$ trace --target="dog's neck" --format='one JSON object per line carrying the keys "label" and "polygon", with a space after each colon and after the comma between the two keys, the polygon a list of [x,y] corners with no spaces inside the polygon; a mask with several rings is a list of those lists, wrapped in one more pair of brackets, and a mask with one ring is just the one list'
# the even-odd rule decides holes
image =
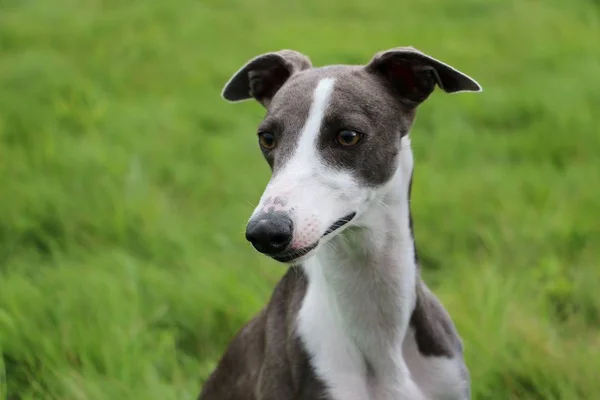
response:
{"label": "dog's neck", "polygon": [[413,239],[410,220],[410,184],[413,164],[409,141],[407,137],[402,140],[402,147],[398,169],[387,187],[375,194],[369,209],[361,212],[356,223],[322,246],[313,257],[302,264],[310,283],[299,317],[300,333],[311,353],[331,351],[324,347],[327,340],[344,344],[347,354],[331,354],[326,357],[341,357],[341,359],[324,361],[336,364],[329,367],[344,370],[353,362],[362,367],[347,374],[363,374],[367,379],[382,380],[398,379],[403,376],[406,368],[401,353],[402,342],[407,330],[416,299],[417,272]]}

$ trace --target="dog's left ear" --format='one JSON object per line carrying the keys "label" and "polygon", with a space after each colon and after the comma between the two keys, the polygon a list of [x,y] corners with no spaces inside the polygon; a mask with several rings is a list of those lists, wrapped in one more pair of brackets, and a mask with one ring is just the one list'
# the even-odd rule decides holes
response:
{"label": "dog's left ear", "polygon": [[416,106],[426,100],[433,91],[436,84],[443,90],[448,93],[467,91],[479,92],[483,89],[474,79],[446,64],[411,47],[401,47],[377,53],[366,67],[368,72],[380,74],[397,90],[403,100],[412,106]]}

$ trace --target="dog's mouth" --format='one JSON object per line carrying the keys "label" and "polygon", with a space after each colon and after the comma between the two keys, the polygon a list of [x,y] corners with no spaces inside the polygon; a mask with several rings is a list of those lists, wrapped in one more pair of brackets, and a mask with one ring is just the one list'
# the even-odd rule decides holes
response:
{"label": "dog's mouth", "polygon": [[347,224],[356,216],[356,212],[352,212],[334,222],[325,232],[321,237],[321,238],[312,244],[301,249],[285,251],[282,253],[270,256],[275,260],[284,263],[288,263],[296,261],[308,255],[312,251],[318,247],[320,240],[328,236],[337,231],[341,228]]}
{"label": "dog's mouth", "polygon": [[302,249],[286,251],[277,255],[270,256],[275,260],[283,263],[287,263],[295,261],[305,256],[313,250],[318,246],[319,242],[317,241],[311,245],[303,248]]}
{"label": "dog's mouth", "polygon": [[327,236],[336,231],[348,223],[356,216],[356,212],[353,212],[341,218],[334,222],[326,231],[322,236],[321,238]]}

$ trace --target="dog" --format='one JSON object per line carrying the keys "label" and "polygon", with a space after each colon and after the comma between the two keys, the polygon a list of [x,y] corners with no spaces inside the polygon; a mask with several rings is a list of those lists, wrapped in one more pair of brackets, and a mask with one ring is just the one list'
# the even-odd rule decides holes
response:
{"label": "dog", "polygon": [[266,116],[258,128],[258,144],[273,174],[246,227],[246,237],[257,251],[289,266],[266,307],[240,330],[199,393],[199,400],[470,400],[470,374],[463,358],[463,343],[447,311],[421,279],[409,207],[414,163],[408,135],[418,107],[438,86],[447,93],[483,90],[475,80],[452,67],[412,47],[400,47],[376,53],[368,64],[313,67],[309,58],[293,49],[259,55],[246,63],[226,84],[221,95],[231,103],[253,99],[266,108]]}

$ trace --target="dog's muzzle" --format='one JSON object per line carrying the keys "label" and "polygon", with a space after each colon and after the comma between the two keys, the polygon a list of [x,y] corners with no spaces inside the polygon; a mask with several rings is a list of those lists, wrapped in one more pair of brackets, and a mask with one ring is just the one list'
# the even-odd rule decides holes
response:
{"label": "dog's muzzle", "polygon": [[355,211],[334,222],[325,232],[319,240],[308,246],[300,249],[289,249],[289,244],[292,242],[294,230],[293,222],[287,214],[281,213],[270,213],[261,215],[254,218],[249,222],[246,231],[246,237],[252,244],[256,250],[282,263],[289,263],[304,257],[318,246],[320,240],[338,230],[348,223],[356,216]]}

